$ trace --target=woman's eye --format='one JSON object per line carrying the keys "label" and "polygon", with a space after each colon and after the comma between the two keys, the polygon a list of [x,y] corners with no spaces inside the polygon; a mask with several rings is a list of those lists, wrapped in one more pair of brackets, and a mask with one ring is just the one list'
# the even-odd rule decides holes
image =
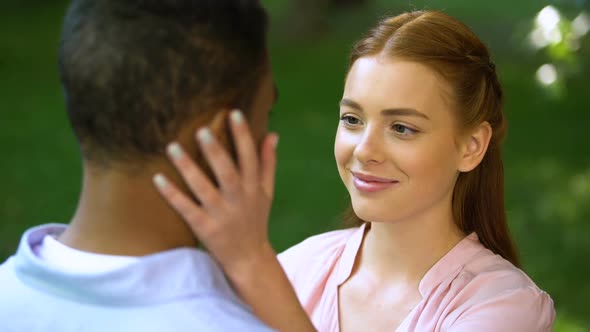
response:
{"label": "woman's eye", "polygon": [[350,116],[346,115],[341,117],[341,121],[348,125],[356,125],[360,124],[360,120],[357,118]]}
{"label": "woman's eye", "polygon": [[403,125],[399,124],[394,124],[392,127],[393,130],[397,133],[403,135],[410,135],[416,133],[417,131],[413,129]]}

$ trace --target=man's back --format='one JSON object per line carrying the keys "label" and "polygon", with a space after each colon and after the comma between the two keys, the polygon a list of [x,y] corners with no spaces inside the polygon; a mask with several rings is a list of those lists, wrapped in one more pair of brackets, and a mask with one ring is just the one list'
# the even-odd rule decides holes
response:
{"label": "man's back", "polygon": [[[59,51],[59,70],[68,118],[80,148],[83,171],[80,199],[68,225],[44,225],[26,231],[16,255],[0,266],[0,331],[38,332],[105,331],[269,331],[239,300],[219,268],[207,254],[195,249],[199,242],[178,214],[161,197],[151,181],[156,170],[173,178],[175,171],[166,158],[165,149],[172,141],[190,147],[197,127],[208,126],[217,138],[224,138],[228,132],[226,117],[229,109],[240,108],[248,121],[253,122],[257,139],[266,135],[268,114],[274,102],[274,87],[266,45],[267,15],[257,0],[72,0],[65,16]],[[185,151],[194,158],[198,150],[194,147]]]}
{"label": "man's back", "polygon": [[[33,332],[38,331],[210,331],[270,331],[241,303],[228,284],[222,272],[208,255],[196,249],[180,248],[138,258],[123,266],[111,268],[99,272],[67,271],[43,259],[39,253],[48,236],[57,236],[65,229],[66,225],[45,225],[31,229],[24,234],[17,254],[0,266],[0,330],[4,332],[21,331]],[[87,263],[99,262],[99,258],[89,254]]]}

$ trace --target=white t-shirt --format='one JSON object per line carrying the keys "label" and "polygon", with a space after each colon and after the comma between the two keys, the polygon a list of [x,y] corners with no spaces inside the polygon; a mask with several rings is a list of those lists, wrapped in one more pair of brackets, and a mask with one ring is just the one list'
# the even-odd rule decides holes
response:
{"label": "white t-shirt", "polygon": [[54,239],[66,229],[66,225],[50,224],[32,228],[23,235],[17,253],[0,266],[0,332],[39,332],[44,331],[75,332],[109,332],[258,331],[272,331],[255,317],[233,292],[221,270],[209,255],[195,248],[180,248],[141,257],[115,257],[82,252],[67,247]]}

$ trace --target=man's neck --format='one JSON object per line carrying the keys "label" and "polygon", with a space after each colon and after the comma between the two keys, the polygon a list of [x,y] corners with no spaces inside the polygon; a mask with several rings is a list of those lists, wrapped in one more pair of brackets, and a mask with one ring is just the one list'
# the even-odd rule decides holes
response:
{"label": "man's neck", "polygon": [[194,247],[198,243],[189,228],[168,204],[162,199],[152,183],[152,174],[157,170],[168,170],[167,175],[173,175],[170,168],[164,165],[153,170],[146,168],[140,172],[132,174],[128,172],[115,170],[97,171],[85,165],[82,190],[77,209],[67,229],[58,240],[68,246],[83,251],[112,255],[141,256],[181,247]]}

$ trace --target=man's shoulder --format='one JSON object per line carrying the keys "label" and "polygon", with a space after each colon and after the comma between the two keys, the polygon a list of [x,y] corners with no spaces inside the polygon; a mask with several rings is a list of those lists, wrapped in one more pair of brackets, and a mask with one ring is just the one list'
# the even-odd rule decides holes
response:
{"label": "man's shoulder", "polygon": [[[12,257],[0,266],[0,331],[28,331],[35,332],[46,331],[46,326],[52,326],[57,330],[64,332],[77,331],[83,326],[85,331],[103,331],[107,330],[120,331],[193,331],[197,330],[220,331],[244,330],[251,331],[272,331],[251,312],[249,308],[235,296],[214,290],[201,292],[197,294],[185,293],[186,296],[150,303],[148,298],[145,303],[119,303],[83,301],[47,289],[47,285],[36,285],[34,280],[22,280],[23,275],[18,273],[15,257]],[[67,285],[55,285],[54,289],[61,289],[68,294]],[[63,312],[68,312],[68,319],[63,320]]]}
{"label": "man's shoulder", "polygon": [[[15,256],[11,256],[4,262],[0,266],[0,290],[5,288],[10,289],[9,285],[16,280],[15,275]],[[6,293],[4,291],[0,291],[1,295]]]}
{"label": "man's shoulder", "polygon": [[[204,299],[204,297],[189,299],[185,302],[181,302],[173,304],[172,312],[183,312],[189,315],[185,317],[179,317],[178,321],[185,321],[176,328],[171,331],[183,331],[186,326],[202,326],[202,330],[213,331],[273,331],[257,317],[253,313],[248,306],[236,299],[216,295]],[[166,319],[171,317],[165,314]]]}
{"label": "man's shoulder", "polygon": [[[32,227],[23,234],[19,248],[16,253],[0,266],[0,331],[45,331],[47,326],[54,326],[56,330],[67,332],[79,330],[82,325],[86,331],[116,330],[121,331],[182,331],[189,330],[226,331],[231,330],[270,331],[232,291],[221,271],[207,253],[189,248],[180,248],[143,257],[134,263],[105,272],[68,272],[46,263],[35,255],[35,247],[40,244],[45,235],[62,232],[66,225],[48,224]],[[68,312],[69,318],[63,321],[63,312]]]}

